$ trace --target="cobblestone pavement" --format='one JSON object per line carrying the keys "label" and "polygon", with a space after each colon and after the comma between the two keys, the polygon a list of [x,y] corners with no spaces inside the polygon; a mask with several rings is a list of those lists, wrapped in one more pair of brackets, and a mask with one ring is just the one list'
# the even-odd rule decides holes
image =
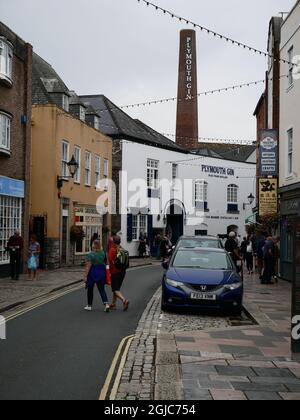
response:
{"label": "cobblestone pavement", "polygon": [[[72,267],[70,268],[64,268],[52,271],[40,271],[37,281],[28,281],[27,275],[22,275],[17,283],[8,278],[0,278],[0,314],[12,308],[28,302],[35,299],[40,298],[53,292],[79,283],[83,280],[84,272],[84,267]],[[149,259],[142,260],[140,259],[133,259],[131,262],[131,268],[135,268],[140,266],[151,265],[153,262]]]}
{"label": "cobblestone pavement", "polygon": [[164,400],[300,400],[300,363],[293,360],[290,350],[290,316],[291,286],[283,281],[273,286],[262,286],[256,276],[245,278],[245,307],[256,320],[258,325],[253,326],[231,327],[229,319],[224,318],[173,314],[162,314],[160,310],[160,291],[158,291],[150,303],[139,325],[136,337],[130,351],[117,399]]}

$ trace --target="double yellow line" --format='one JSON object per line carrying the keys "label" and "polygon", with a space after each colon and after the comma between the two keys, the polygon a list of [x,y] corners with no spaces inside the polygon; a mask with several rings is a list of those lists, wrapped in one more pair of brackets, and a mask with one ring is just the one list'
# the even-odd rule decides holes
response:
{"label": "double yellow line", "polygon": [[126,361],[129,350],[132,342],[134,338],[134,335],[130,335],[132,336],[125,337],[121,342],[117,350],[110,369],[103,387],[100,394],[99,400],[115,400],[117,395],[118,390],[121,380],[122,374]]}
{"label": "double yellow line", "polygon": [[44,299],[43,299],[39,302],[28,307],[22,309],[18,311],[11,315],[7,316],[3,315],[6,321],[7,322],[11,321],[33,310],[45,305],[46,304],[58,299],[64,296],[79,290],[83,288],[84,286],[83,284],[79,284],[71,289],[66,290],[59,293],[54,294]]}

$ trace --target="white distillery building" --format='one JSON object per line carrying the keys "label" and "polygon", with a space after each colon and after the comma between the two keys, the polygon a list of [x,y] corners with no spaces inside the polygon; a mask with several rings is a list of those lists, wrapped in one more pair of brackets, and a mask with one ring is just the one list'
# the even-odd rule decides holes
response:
{"label": "white distillery building", "polygon": [[85,96],[81,99],[87,104],[91,105],[101,112],[101,130],[114,139],[113,179],[116,185],[116,214],[113,218],[113,230],[120,234],[123,246],[134,256],[138,255],[139,240],[142,233],[147,235],[152,246],[155,236],[167,232],[175,244],[180,235],[209,235],[225,237],[231,230],[242,236],[246,234],[245,220],[251,216],[256,203],[249,204],[249,195],[255,196],[256,184],[256,146],[244,146],[200,144],[197,154],[185,150],[141,122],[133,119],[103,96]]}

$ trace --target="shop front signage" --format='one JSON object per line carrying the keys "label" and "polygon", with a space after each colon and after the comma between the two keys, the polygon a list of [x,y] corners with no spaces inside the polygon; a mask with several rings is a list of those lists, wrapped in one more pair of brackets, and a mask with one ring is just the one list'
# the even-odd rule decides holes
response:
{"label": "shop front signage", "polygon": [[274,215],[278,214],[278,179],[261,178],[259,181],[259,216],[262,217]]}
{"label": "shop front signage", "polygon": [[12,179],[10,178],[0,176],[0,195],[19,198],[24,198],[25,196],[25,185],[24,181]]}
{"label": "shop front signage", "polygon": [[278,155],[279,151],[278,142],[278,130],[261,130],[260,149],[260,154],[259,152],[260,160],[260,177],[266,177],[270,176],[277,177],[278,175]]}

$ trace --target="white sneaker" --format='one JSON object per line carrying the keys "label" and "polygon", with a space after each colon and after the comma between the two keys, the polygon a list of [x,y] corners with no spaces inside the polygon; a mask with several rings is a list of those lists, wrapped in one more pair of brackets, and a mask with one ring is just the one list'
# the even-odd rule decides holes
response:
{"label": "white sneaker", "polygon": [[105,310],[104,311],[105,313],[109,313],[110,311],[110,305],[108,304],[105,305]]}
{"label": "white sneaker", "polygon": [[87,306],[83,309],[86,311],[92,311],[92,307],[91,306]]}

